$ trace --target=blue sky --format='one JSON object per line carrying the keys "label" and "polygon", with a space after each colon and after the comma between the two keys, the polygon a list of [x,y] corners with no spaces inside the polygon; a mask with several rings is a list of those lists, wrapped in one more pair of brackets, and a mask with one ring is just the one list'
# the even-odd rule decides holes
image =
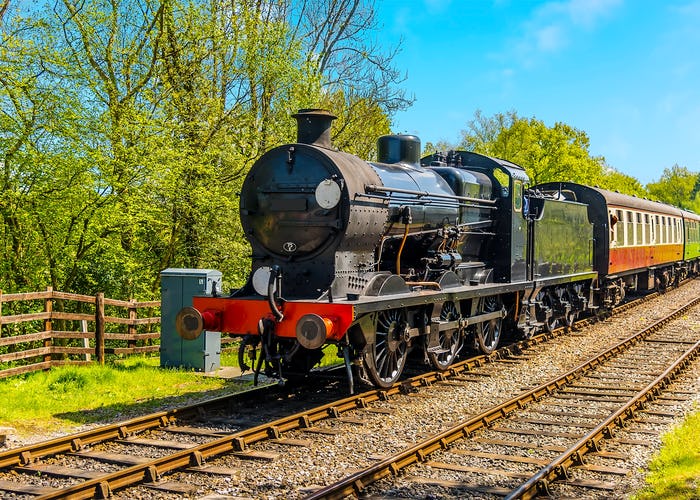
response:
{"label": "blue sky", "polygon": [[572,0],[550,1],[518,0],[376,0],[383,29],[380,43],[394,44],[402,38],[402,50],[394,62],[408,76],[402,87],[416,99],[412,107],[394,116],[393,132],[417,134],[423,142],[444,140],[456,144],[478,108],[487,116],[514,109],[522,117],[535,117],[549,126],[561,121],[588,133],[591,155],[604,156],[609,165],[640,180],[644,184],[660,179],[663,169],[677,164],[697,173],[700,169],[700,0]]}

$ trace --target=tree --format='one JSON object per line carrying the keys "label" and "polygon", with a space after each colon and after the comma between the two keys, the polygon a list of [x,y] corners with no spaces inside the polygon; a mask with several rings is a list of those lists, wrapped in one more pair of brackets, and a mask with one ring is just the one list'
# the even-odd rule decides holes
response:
{"label": "tree", "polygon": [[700,176],[696,173],[691,172],[685,167],[676,164],[669,168],[665,168],[660,179],[656,182],[649,183],[646,187],[649,193],[659,201],[685,209],[695,209],[700,208],[697,200],[695,187]]}
{"label": "tree", "polygon": [[64,62],[59,51],[49,49],[47,42],[53,42],[50,28],[41,21],[17,16],[3,26],[0,47],[0,162],[3,168],[0,219],[4,235],[0,258],[2,272],[1,283],[14,289],[32,289],[40,283],[71,291],[79,273],[79,261],[92,249],[95,242],[102,236],[91,227],[92,218],[101,219],[104,202],[89,154],[76,154],[78,118],[81,106],[80,98],[69,85],[63,86]]}
{"label": "tree", "polygon": [[460,148],[456,145],[443,140],[436,142],[435,144],[429,141],[424,144],[423,147],[422,156],[427,156],[437,152],[446,152],[459,149]]}
{"label": "tree", "polygon": [[172,4],[166,11],[162,52],[162,84],[155,102],[163,102],[162,136],[170,138],[159,150],[168,152],[169,158],[163,158],[172,167],[161,176],[156,205],[161,205],[167,216],[160,220],[168,225],[163,228],[160,268],[176,265],[191,267],[206,265],[222,269],[228,278],[239,284],[247,271],[248,248],[239,225],[237,191],[252,162],[272,144],[290,141],[295,135],[289,114],[320,94],[320,86],[306,69],[299,47],[288,36],[287,26],[272,9],[260,2],[240,1],[232,2],[188,3]]}
{"label": "tree", "polygon": [[647,197],[650,195],[647,191],[636,178],[622,173],[609,166],[604,164],[601,178],[593,184],[612,191],[616,191],[630,195],[634,195],[640,197]]}
{"label": "tree", "polygon": [[378,28],[371,0],[308,1],[276,0],[100,0],[93,2],[54,0],[38,8],[26,9],[23,16],[3,17],[0,30],[0,150],[1,165],[0,227],[4,240],[0,256],[0,289],[33,289],[50,283],[57,289],[90,293],[98,290],[116,296],[151,297],[157,289],[159,271],[166,267],[217,267],[235,284],[240,284],[248,270],[248,249],[239,224],[237,191],[252,162],[272,145],[295,140],[295,127],[289,115],[304,107],[328,107],[339,114],[333,137],[339,146],[367,158],[373,155],[376,136],[388,132],[390,113],[406,102],[398,85],[402,79],[391,66],[392,51],[384,54],[369,40]]}
{"label": "tree", "polygon": [[393,61],[400,48],[400,43],[395,47],[386,47],[379,44],[377,35],[383,28],[378,22],[374,0],[282,0],[279,7],[290,27],[290,34],[292,41],[299,43],[305,56],[305,64],[321,83],[326,99],[322,99],[313,107],[321,106],[332,110],[338,117],[335,127],[334,140],[344,147],[355,145],[358,139],[363,141],[366,145],[351,150],[364,157],[374,156],[376,137],[389,132],[388,119],[394,112],[410,105],[413,99],[407,96],[401,85],[406,76],[395,67]]}
{"label": "tree", "polygon": [[589,150],[590,141],[586,133],[562,122],[556,122],[552,128],[535,118],[522,118],[514,111],[499,113],[490,118],[477,111],[473,120],[468,123],[468,130],[463,131],[463,138],[460,147],[491,156],[503,158],[523,166],[529,175],[531,185],[553,181],[572,181],[633,194],[641,195],[645,194],[643,187],[634,179],[617,172],[606,164],[604,158],[591,156]]}
{"label": "tree", "polygon": [[518,153],[517,145],[511,144],[509,140],[513,127],[521,119],[514,110],[503,113],[498,113],[491,117],[485,117],[481,111],[477,109],[474,119],[468,123],[468,130],[462,132],[462,141],[457,148],[476,152],[490,156],[500,157],[504,159],[510,159]]}

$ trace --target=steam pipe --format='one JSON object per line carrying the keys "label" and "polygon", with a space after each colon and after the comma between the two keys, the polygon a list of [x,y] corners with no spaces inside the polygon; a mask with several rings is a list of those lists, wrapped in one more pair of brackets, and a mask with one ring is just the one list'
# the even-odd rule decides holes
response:
{"label": "steam pipe", "polygon": [[269,306],[276,320],[280,323],[284,318],[284,314],[281,312],[276,303],[276,290],[279,291],[281,282],[281,270],[279,266],[275,265],[271,267],[270,277],[268,283],[267,294],[267,298]]}

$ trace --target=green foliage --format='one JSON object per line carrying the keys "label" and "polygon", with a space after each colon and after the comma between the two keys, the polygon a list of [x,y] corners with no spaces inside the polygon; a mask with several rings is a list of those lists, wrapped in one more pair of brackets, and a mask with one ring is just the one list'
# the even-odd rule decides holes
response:
{"label": "green foliage", "polygon": [[390,121],[379,105],[367,99],[347,100],[342,92],[337,92],[336,94],[328,96],[324,104],[329,109],[334,110],[338,117],[333,128],[334,133],[332,138],[334,146],[344,151],[368,160],[376,160],[376,144],[377,138],[390,133]]}
{"label": "green foliage", "polygon": [[295,127],[290,115],[300,108],[325,106],[340,115],[334,138],[345,149],[370,158],[377,135],[388,132],[389,114],[407,103],[398,85],[401,80],[391,65],[392,52],[380,54],[367,35],[378,29],[371,3],[361,0],[333,3],[317,0],[301,2],[271,0],[197,1],[126,0],[86,2],[60,0],[24,10],[10,3],[0,25],[0,286],[5,291],[36,290],[48,285],[63,291],[145,299],[157,296],[159,271],[168,267],[220,268],[231,286],[241,286],[248,271],[250,251],[239,224],[238,191],[251,164],[269,147],[295,139]]}
{"label": "green foliage", "polygon": [[595,184],[607,189],[631,195],[635,195],[639,197],[648,197],[649,195],[647,191],[636,178],[622,173],[612,168],[613,167],[604,166],[600,179]]}
{"label": "green foliage", "polygon": [[434,144],[430,141],[426,142],[423,146],[423,150],[420,156],[427,156],[433,154],[437,152],[447,152],[453,150],[457,150],[458,146],[443,140],[441,140]]}
{"label": "green foliage", "polygon": [[485,117],[477,110],[474,120],[469,123],[469,130],[463,133],[462,147],[491,156],[507,159],[524,167],[529,175],[532,184],[554,181],[574,181],[586,184],[597,184],[602,176],[604,159],[592,157],[589,152],[589,138],[584,132],[561,122],[555,123],[554,127],[548,127],[541,121],[534,118],[522,118],[514,111],[499,113],[490,118]]}
{"label": "green foliage", "polygon": [[557,122],[551,128],[535,118],[522,118],[514,111],[498,113],[492,117],[486,117],[478,110],[474,118],[468,125],[468,130],[463,132],[463,140],[459,147],[488,155],[506,159],[524,167],[530,177],[531,184],[556,181],[572,181],[639,196],[647,196],[646,191],[640,183],[632,177],[624,174],[607,165],[604,158],[591,156],[589,150],[590,142],[586,133],[564,123]]}
{"label": "green foliage", "polygon": [[662,438],[663,444],[661,451],[654,459],[650,465],[650,473],[647,479],[648,486],[632,498],[636,500],[657,499],[696,499],[700,497],[700,413],[696,412],[688,416],[684,422]]}
{"label": "green foliage", "polygon": [[661,201],[682,208],[694,211],[700,213],[700,199],[698,199],[698,190],[696,186],[699,186],[700,175],[689,171],[686,167],[680,167],[677,164],[670,168],[665,168],[658,182],[649,183],[646,187],[652,197]]}
{"label": "green foliage", "polygon": [[184,404],[188,401],[201,400],[249,387],[252,382],[230,381],[209,377],[190,371],[158,368],[158,357],[146,357],[134,356],[117,364],[58,367],[46,372],[41,372],[0,380],[0,397],[3,402],[3,410],[0,414],[0,426],[12,426],[21,434],[29,435],[57,431],[68,432],[82,424],[122,420],[148,412],[167,404]]}

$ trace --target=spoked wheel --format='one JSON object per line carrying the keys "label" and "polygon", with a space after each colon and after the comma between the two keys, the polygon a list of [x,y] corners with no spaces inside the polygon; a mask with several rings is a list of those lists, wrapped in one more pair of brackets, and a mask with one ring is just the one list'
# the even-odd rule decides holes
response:
{"label": "spoked wheel", "polygon": [[[476,338],[480,351],[486,354],[491,354],[497,347],[500,339],[502,326],[502,318],[498,317],[476,325]],[[500,297],[493,296],[480,299],[480,303],[478,309],[478,314],[482,314],[502,310],[502,303]]]}
{"label": "spoked wheel", "polygon": [[[539,303],[537,307],[538,311],[538,321],[544,323],[545,327],[548,332],[552,332],[561,325],[561,319],[555,315],[556,310],[554,301],[550,293],[542,291],[538,293],[536,300]],[[551,312],[548,318],[546,313],[548,310]]]}
{"label": "spoked wheel", "polygon": [[[440,371],[447,370],[456,358],[463,345],[463,335],[459,328],[439,331],[439,346],[437,351],[432,352],[428,352],[429,358],[434,367]],[[443,304],[440,316],[440,320],[445,321],[454,321],[458,319],[460,315],[454,302],[449,301]]]}
{"label": "spoked wheel", "polygon": [[376,325],[376,340],[374,345],[369,347],[364,356],[365,365],[369,376],[376,385],[383,388],[387,388],[393,385],[399,378],[404,368],[408,352],[408,342],[406,312],[400,309],[379,312]]}
{"label": "spoked wheel", "polygon": [[571,327],[574,323],[577,317],[577,312],[575,304],[572,300],[573,296],[568,290],[564,290],[561,297],[561,301],[569,304],[569,310],[565,314],[563,319],[564,323],[567,327]]}

